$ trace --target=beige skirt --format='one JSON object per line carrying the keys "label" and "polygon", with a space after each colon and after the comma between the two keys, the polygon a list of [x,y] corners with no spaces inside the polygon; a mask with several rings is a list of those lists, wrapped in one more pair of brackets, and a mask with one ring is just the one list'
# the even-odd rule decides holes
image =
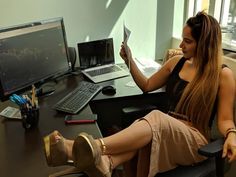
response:
{"label": "beige skirt", "polygon": [[[156,110],[146,115],[144,118],[140,119],[148,122],[152,130],[152,142],[146,146],[139,150],[137,156],[125,165],[125,169],[129,171],[127,176],[146,177],[154,177],[158,173],[167,171],[177,167],[179,165],[192,165],[206,159],[206,158],[198,154],[198,149],[202,146],[208,143],[204,136],[195,128],[185,123],[185,122],[172,117],[160,111]],[[132,169],[130,168],[132,165]]]}

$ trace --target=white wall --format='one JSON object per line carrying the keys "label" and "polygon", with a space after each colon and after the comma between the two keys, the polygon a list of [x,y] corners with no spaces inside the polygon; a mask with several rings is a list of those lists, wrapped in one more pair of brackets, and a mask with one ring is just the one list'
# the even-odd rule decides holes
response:
{"label": "white wall", "polygon": [[0,28],[3,27],[40,20],[57,17],[63,17],[67,35],[68,45],[76,47],[76,43],[91,40],[95,40],[109,37],[113,37],[114,41],[114,47],[116,58],[116,62],[123,62],[118,55],[123,36],[123,20],[132,32],[129,42],[128,42],[133,52],[133,56],[155,59],[155,44],[157,0],[151,0],[146,1],[140,0],[37,0],[0,0]]}
{"label": "white wall", "polygon": [[175,1],[177,0],[158,0],[157,3],[157,10],[156,17],[157,15],[156,24],[156,44],[155,53],[156,51],[155,58],[158,59],[162,59],[164,55],[166,50],[171,47],[171,41],[173,30],[173,25],[174,9]]}
{"label": "white wall", "polygon": [[138,58],[156,59],[155,58],[155,47],[156,25],[156,16],[157,8],[156,10],[157,4],[156,6],[157,2],[156,0],[150,0],[146,1],[140,0],[129,0],[129,1],[123,12],[112,30],[110,35],[114,37],[116,46],[117,54],[119,51],[121,42],[123,38],[123,22],[131,31],[131,35],[128,43],[131,49],[134,56]]}

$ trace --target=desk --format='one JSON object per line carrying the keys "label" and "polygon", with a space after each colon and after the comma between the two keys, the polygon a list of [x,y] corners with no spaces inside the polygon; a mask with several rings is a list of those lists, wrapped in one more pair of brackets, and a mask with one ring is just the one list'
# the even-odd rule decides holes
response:
{"label": "desk", "polygon": [[[54,130],[58,130],[67,138],[75,138],[78,133],[83,131],[87,132],[91,134],[96,138],[101,137],[101,134],[97,124],[93,124],[73,125],[66,126],[64,123],[64,113],[60,113],[52,109],[53,104],[67,93],[76,86],[81,77],[72,76],[68,78],[64,78],[57,83],[56,88],[56,92],[52,95],[39,99],[40,113],[39,124],[37,128],[29,131],[25,131],[20,121],[5,121],[1,117],[0,128],[0,176],[5,177],[45,177],[54,172],[67,168],[68,167],[48,167],[44,156],[43,147],[43,143],[42,138]],[[79,114],[91,113],[89,106],[88,106]],[[1,109],[7,105],[14,105],[9,102],[0,103]],[[70,175],[71,177],[78,176],[78,175]]]}

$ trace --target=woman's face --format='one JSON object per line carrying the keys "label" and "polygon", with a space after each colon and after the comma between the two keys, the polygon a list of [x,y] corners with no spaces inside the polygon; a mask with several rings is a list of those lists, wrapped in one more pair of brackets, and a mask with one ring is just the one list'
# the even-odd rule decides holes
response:
{"label": "woman's face", "polygon": [[196,48],[197,43],[196,42],[194,38],[192,37],[191,32],[191,28],[189,26],[185,25],[183,29],[182,38],[183,38],[181,44],[178,46],[181,48],[185,58],[190,58],[195,56]]}

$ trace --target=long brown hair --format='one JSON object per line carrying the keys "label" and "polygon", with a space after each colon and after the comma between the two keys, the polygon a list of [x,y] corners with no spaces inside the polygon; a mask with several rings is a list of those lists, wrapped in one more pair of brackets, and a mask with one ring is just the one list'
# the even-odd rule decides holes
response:
{"label": "long brown hair", "polygon": [[176,112],[183,114],[188,116],[188,117],[195,127],[199,129],[206,137],[209,137],[209,122],[212,112],[215,101],[217,96],[219,83],[219,75],[221,68],[222,53],[221,36],[221,30],[219,25],[215,18],[209,15],[204,12],[199,12],[196,16],[189,18],[186,23],[191,29],[191,36],[195,39],[197,44],[196,48],[196,52],[194,58],[193,63],[196,68],[196,74],[194,78],[186,87],[179,102],[178,103],[176,108]]}

